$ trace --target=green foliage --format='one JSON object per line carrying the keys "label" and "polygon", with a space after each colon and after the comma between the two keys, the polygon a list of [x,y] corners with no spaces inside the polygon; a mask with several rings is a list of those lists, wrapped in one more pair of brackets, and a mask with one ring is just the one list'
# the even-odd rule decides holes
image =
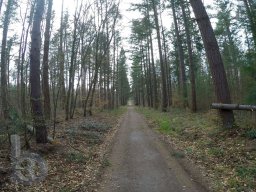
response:
{"label": "green foliage", "polygon": [[213,147],[209,149],[208,153],[213,156],[219,158],[224,156],[224,150],[222,148],[218,147]]}
{"label": "green foliage", "polygon": [[86,159],[82,153],[78,152],[70,152],[66,154],[66,159],[68,162],[77,163],[85,163],[86,161]]}
{"label": "green foliage", "polygon": [[125,106],[120,106],[120,107],[110,110],[105,111],[110,115],[117,117],[121,116],[123,114],[127,111],[127,107]]}
{"label": "green foliage", "polygon": [[185,150],[186,153],[188,154],[192,154],[193,152],[193,148],[189,147],[188,146]]}
{"label": "green foliage", "polygon": [[18,134],[24,132],[25,122],[22,118],[18,112],[15,108],[11,107],[8,112],[9,115],[9,119],[5,121],[0,121],[0,135],[4,135],[8,133],[9,135],[14,134]]}
{"label": "green foliage", "polygon": [[109,167],[111,164],[108,158],[106,157],[104,157],[102,161],[102,164],[103,168]]}
{"label": "green foliage", "polygon": [[246,101],[249,103],[255,104],[256,102],[256,83],[250,87],[248,94],[246,98]]}
{"label": "green foliage", "polygon": [[[170,113],[161,113],[161,112],[144,108],[137,109],[144,114],[149,121],[154,123],[154,127],[158,127],[162,133],[171,136],[172,140],[178,148],[179,150],[184,151],[185,155],[197,161],[204,162],[208,171],[216,177],[215,182],[214,191],[223,191],[228,190],[236,192],[245,191],[255,191],[256,185],[255,181],[256,177],[255,154],[251,149],[248,149],[246,143],[250,143],[244,136],[252,139],[256,139],[256,129],[251,129],[246,132],[245,127],[241,129],[244,133],[238,131],[239,127],[236,129],[227,131],[223,131],[219,125],[217,113],[213,111],[206,113],[192,113],[185,110],[172,108]],[[179,151],[177,152],[173,152],[172,155],[177,158],[182,158],[185,156]],[[239,126],[244,126],[244,117],[242,122],[237,121]],[[170,126],[165,122],[166,118],[170,121]],[[163,127],[163,130],[169,129],[171,131],[162,131],[159,127]],[[241,165],[241,161],[248,164]]]}
{"label": "green foliage", "polygon": [[242,182],[238,180],[234,179],[230,181],[229,182],[230,186],[236,189],[236,191],[253,191],[253,188],[254,190],[256,186],[255,182],[256,174],[256,167],[243,166],[239,166],[241,167],[236,168],[236,174],[239,178],[243,178],[244,182]]}
{"label": "green foliage", "polygon": [[103,137],[102,136],[99,132],[90,131],[86,131],[88,132],[84,132],[83,135],[84,136],[88,139],[99,140]]}
{"label": "green foliage", "polygon": [[245,178],[243,177],[248,178],[256,178],[256,167],[248,167],[241,166],[237,168],[236,171],[236,172],[239,177]]}
{"label": "green foliage", "polygon": [[164,133],[172,135],[172,134],[176,134],[180,133],[181,130],[177,129],[176,124],[177,123],[175,119],[171,119],[168,113],[163,113],[158,111],[152,110],[145,108],[139,108],[138,110],[142,113],[149,119],[153,121],[157,126],[159,131]]}
{"label": "green foliage", "polygon": [[87,132],[83,133],[83,136],[85,136],[86,140],[87,143],[91,145],[94,145],[102,143],[103,139],[102,140],[103,136],[101,133],[94,131],[85,131]]}
{"label": "green foliage", "polygon": [[117,86],[118,96],[119,97],[118,100],[119,100],[121,105],[126,105],[130,96],[130,87],[128,78],[127,73],[128,73],[127,70],[126,59],[125,50],[122,48],[120,52],[120,54],[118,60],[118,74],[117,83],[116,81],[118,88]]}
{"label": "green foliage", "polygon": [[246,132],[246,136],[250,139],[256,139],[256,129],[252,129]]}
{"label": "green foliage", "polygon": [[101,123],[100,122],[92,121],[87,121],[83,123],[80,127],[82,129],[87,131],[91,131],[104,132],[108,131],[111,127],[110,125]]}
{"label": "green foliage", "polygon": [[182,152],[178,151],[174,152],[173,151],[172,156],[174,156],[176,158],[184,158],[185,156],[186,155]]}
{"label": "green foliage", "polygon": [[159,122],[160,124],[160,130],[168,132],[168,130],[169,132],[171,128],[170,121],[163,119],[162,118]]}
{"label": "green foliage", "polygon": [[59,192],[71,192],[73,190],[69,187],[64,187],[60,189]]}
{"label": "green foliage", "polygon": [[235,178],[231,178],[233,179],[228,180],[228,186],[229,184],[230,188],[235,189],[233,191],[239,192],[243,191],[247,191],[248,187],[247,189],[247,186],[243,186],[241,182],[240,182]]}

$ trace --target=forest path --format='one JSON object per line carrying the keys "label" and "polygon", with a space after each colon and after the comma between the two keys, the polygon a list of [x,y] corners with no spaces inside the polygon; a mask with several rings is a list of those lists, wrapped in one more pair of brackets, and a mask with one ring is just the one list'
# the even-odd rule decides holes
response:
{"label": "forest path", "polygon": [[205,191],[193,181],[191,177],[186,173],[174,157],[171,156],[170,150],[168,150],[153,131],[149,128],[141,114],[136,112],[132,106],[128,106],[128,111],[122,121],[120,127],[113,145],[112,151],[110,155],[110,166],[106,169],[101,186],[100,187],[99,192],[185,192],[198,192]]}

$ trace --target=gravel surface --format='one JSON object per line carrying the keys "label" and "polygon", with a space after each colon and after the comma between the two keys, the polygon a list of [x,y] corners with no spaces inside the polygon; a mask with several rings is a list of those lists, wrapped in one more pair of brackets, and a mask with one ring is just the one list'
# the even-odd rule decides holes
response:
{"label": "gravel surface", "polygon": [[127,113],[123,119],[113,145],[112,151],[109,158],[110,166],[106,169],[100,189],[97,191],[104,192],[201,192],[205,191],[202,187],[195,182],[182,167],[177,160],[172,156],[170,151],[162,142],[154,131],[148,127],[142,115],[136,112],[132,106],[130,106]]}

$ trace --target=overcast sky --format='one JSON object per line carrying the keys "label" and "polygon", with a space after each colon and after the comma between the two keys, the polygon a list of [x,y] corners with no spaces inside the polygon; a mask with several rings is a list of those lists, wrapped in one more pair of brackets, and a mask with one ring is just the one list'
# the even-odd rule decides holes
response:
{"label": "overcast sky", "polygon": [[[130,46],[127,40],[127,39],[130,35],[131,31],[131,23],[132,19],[137,19],[140,15],[140,13],[133,11],[128,11],[132,3],[139,3],[143,1],[141,0],[120,0],[120,11],[122,15],[122,19],[119,23],[119,29],[123,38],[123,45],[125,50],[129,50]],[[53,32],[54,34],[59,27],[60,25],[60,19],[62,3],[62,0],[53,0],[53,10],[55,11],[55,15],[53,27]],[[64,0],[64,10],[68,10],[71,16],[74,15],[75,8],[77,0]],[[8,35],[10,37],[11,37],[15,34],[19,33],[21,29],[21,23],[13,23],[10,25],[10,29]],[[167,27],[168,29],[172,22],[172,18],[168,13],[163,15],[163,22],[166,27]],[[19,17],[21,13],[22,17],[24,15],[23,10],[25,13],[26,2],[25,0],[21,2],[21,6],[17,9],[18,17]],[[205,5],[211,5],[216,0],[204,0]],[[13,48],[13,54],[16,55],[18,54],[18,47],[14,47],[16,48]],[[130,66],[131,61],[128,60],[128,65]],[[3,6],[2,13],[6,10]],[[81,0],[84,1],[95,1],[93,0]],[[127,53],[127,57],[129,58],[129,53]],[[12,62],[10,66],[14,65]],[[170,13],[170,9],[168,12]],[[7,0],[3,1],[6,2]],[[1,33],[0,36],[1,38]]]}
{"label": "overcast sky", "polygon": [[[139,3],[143,1],[141,0],[121,0],[120,5],[120,11],[123,17],[122,16],[122,21],[118,22],[121,24],[122,31],[121,29],[121,34],[123,38],[125,38],[129,37],[130,34],[131,24],[132,19],[134,19],[138,18],[140,14],[138,12],[132,11],[128,11],[132,3]],[[71,15],[73,14],[75,10],[76,0],[64,0],[64,9],[69,11]],[[55,22],[59,20],[61,12],[62,0],[54,0],[53,10],[54,9],[56,13],[56,20]],[[163,22],[166,27],[170,27],[172,20],[172,19],[167,13],[163,15]],[[213,0],[204,0],[202,1],[206,4],[204,5],[210,5],[215,1]]]}
{"label": "overcast sky", "polygon": [[[130,45],[128,41],[128,39],[131,33],[131,21],[136,18],[140,17],[140,13],[135,11],[130,11],[128,10],[131,6],[132,3],[139,3],[143,1],[141,0],[120,0],[120,11],[122,16],[122,20],[120,21],[119,22],[119,26],[121,34],[122,40],[122,44],[125,50],[127,51],[130,49]],[[55,22],[59,22],[61,13],[62,0],[54,0],[53,9],[55,10],[56,14],[55,18]],[[64,0],[64,9],[69,11],[70,15],[74,14],[76,4],[76,0]],[[162,17],[163,21],[163,25],[168,28],[170,28],[172,22],[172,18],[170,15],[170,10],[166,11],[168,12],[163,13]],[[131,67],[131,62],[129,53],[127,53],[126,52],[128,69]],[[203,0],[204,4],[206,5],[210,5],[215,1],[213,0]],[[58,27],[60,25],[56,23],[56,30]],[[130,74],[129,76],[129,80],[131,80]],[[155,54],[157,51],[158,50],[155,50]],[[157,53],[156,56],[156,58],[158,57]],[[128,71],[131,72],[131,70]]]}

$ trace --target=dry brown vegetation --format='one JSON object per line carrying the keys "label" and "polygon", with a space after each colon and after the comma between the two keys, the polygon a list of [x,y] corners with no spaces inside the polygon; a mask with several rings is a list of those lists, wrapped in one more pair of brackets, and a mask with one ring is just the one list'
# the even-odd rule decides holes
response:
{"label": "dry brown vegetation", "polygon": [[[96,190],[103,167],[110,165],[105,155],[108,151],[113,138],[121,116],[126,109],[122,108],[121,109],[112,111],[106,111],[98,113],[91,117],[85,118],[76,118],[67,122],[60,119],[56,129],[57,133],[56,138],[52,144],[48,144],[45,146],[36,145],[35,143],[31,143],[31,148],[29,151],[35,152],[39,154],[47,161],[48,167],[48,174],[45,180],[39,183],[36,183],[30,186],[26,186],[10,182],[7,174],[2,173],[2,179],[5,178],[5,182],[0,183],[1,191],[22,191],[26,192],[43,191],[63,192],[74,191],[92,191]],[[0,158],[0,167],[10,164],[9,159],[7,156]],[[2,153],[4,149],[1,149],[1,155],[6,153]]]}

